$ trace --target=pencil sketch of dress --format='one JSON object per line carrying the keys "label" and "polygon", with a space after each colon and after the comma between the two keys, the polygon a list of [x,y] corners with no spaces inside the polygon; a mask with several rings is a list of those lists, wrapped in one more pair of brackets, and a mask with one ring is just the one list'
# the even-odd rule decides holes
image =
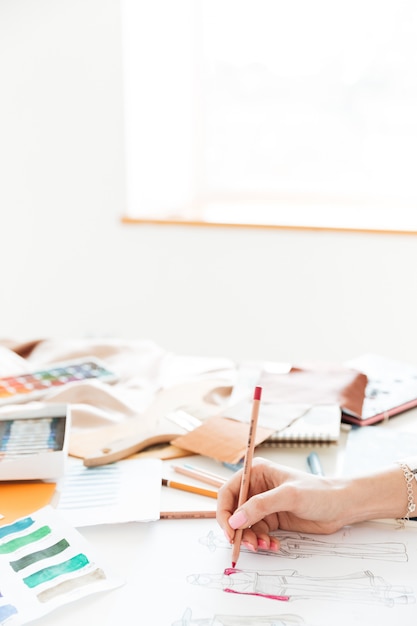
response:
{"label": "pencil sketch of dress", "polygon": [[[360,543],[342,543],[313,538],[309,536],[294,532],[276,532],[271,534],[279,539],[280,547],[277,552],[265,551],[258,551],[269,556],[284,556],[291,559],[308,558],[314,555],[343,557],[348,558],[358,558],[387,561],[404,562],[408,561],[408,557],[405,544],[398,542]],[[221,536],[210,531],[206,536],[200,539],[200,543],[207,546],[211,552],[219,548],[230,548],[230,544]],[[245,551],[244,545],[241,551]]]}
{"label": "pencil sketch of dress", "polygon": [[292,569],[268,571],[240,570],[228,567],[222,574],[192,574],[187,577],[188,583],[214,588],[219,588],[226,592],[247,595],[261,596],[282,601],[291,601],[299,599],[342,600],[349,602],[380,604],[391,606],[398,604],[415,604],[414,590],[410,587],[399,585],[391,585],[380,576],[376,576],[369,570],[364,570],[341,576],[325,577],[300,575],[298,571]]}
{"label": "pencil sketch of dress", "polygon": [[187,608],[181,619],[172,623],[171,626],[307,626],[302,617],[292,614],[278,614],[262,616],[222,615],[218,614],[205,618],[192,618],[192,612],[190,608]]}

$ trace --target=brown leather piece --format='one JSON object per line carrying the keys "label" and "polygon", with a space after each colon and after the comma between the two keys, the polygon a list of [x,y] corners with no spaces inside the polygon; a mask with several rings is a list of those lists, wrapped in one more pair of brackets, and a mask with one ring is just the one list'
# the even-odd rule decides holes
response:
{"label": "brown leather piece", "polygon": [[23,342],[18,342],[11,340],[4,339],[0,341],[0,345],[1,345],[16,353],[19,356],[23,358],[28,358],[34,349],[44,340],[40,339],[35,340],[31,340]]}
{"label": "brown leather piece", "polygon": [[365,394],[365,390],[368,380],[366,375],[358,371],[352,369],[330,364],[313,364],[307,368],[293,367],[289,373],[285,374],[270,373],[265,371],[261,373],[259,385],[263,387],[263,401],[270,403],[295,403],[324,404],[338,404],[342,410],[347,410],[357,416],[361,415]]}

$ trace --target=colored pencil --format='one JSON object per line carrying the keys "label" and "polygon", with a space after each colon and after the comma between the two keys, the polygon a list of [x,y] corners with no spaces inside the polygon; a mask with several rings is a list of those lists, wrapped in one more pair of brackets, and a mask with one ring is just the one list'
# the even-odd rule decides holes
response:
{"label": "colored pencil", "polygon": [[207,476],[209,476],[223,482],[227,482],[227,478],[224,477],[218,474],[212,472],[205,469],[193,466],[187,463],[183,465],[185,468],[198,472],[199,474],[203,474]]}
{"label": "colored pencil", "polygon": [[[256,431],[259,413],[260,403],[262,391],[262,387],[256,386],[254,392],[252,410],[247,446],[244,463],[238,503],[238,507],[242,506],[247,500],[250,482],[250,476],[256,437]],[[240,546],[243,530],[241,529],[237,529],[233,540],[232,553],[232,568],[236,567],[237,562],[240,552]]]}
{"label": "colored pencil", "polygon": [[313,451],[308,455],[307,459],[307,463],[311,472],[312,473],[316,475],[323,476],[324,474],[321,464],[320,459],[317,453]]}
{"label": "colored pencil", "polygon": [[216,510],[211,510],[209,511],[182,511],[160,512],[160,519],[207,519],[216,517]]}
{"label": "colored pencil", "polygon": [[173,481],[162,478],[162,485],[168,487],[201,495],[207,496],[213,498],[217,498],[217,491],[214,491],[194,486],[195,485],[186,484]]}
{"label": "colored pencil", "polygon": [[175,465],[171,468],[176,472],[196,479],[207,484],[210,484],[217,487],[221,487],[226,481],[226,479],[215,475],[208,472],[202,471],[197,468],[192,468],[189,466],[177,466]]}

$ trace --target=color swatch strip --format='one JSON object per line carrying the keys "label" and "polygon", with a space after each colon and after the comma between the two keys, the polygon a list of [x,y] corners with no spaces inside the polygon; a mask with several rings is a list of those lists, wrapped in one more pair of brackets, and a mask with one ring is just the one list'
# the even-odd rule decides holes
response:
{"label": "color swatch strip", "polygon": [[15,626],[35,619],[49,612],[56,607],[101,590],[107,590],[120,585],[121,581],[109,580],[104,571],[96,562],[90,553],[91,549],[89,545],[76,529],[72,527],[51,506],[47,506],[10,524],[0,527],[0,569],[2,573],[0,584],[0,624]]}
{"label": "color swatch strip", "polygon": [[45,549],[33,552],[15,561],[11,561],[10,565],[15,572],[17,572],[43,559],[52,557],[62,552],[69,547],[69,542],[65,539],[61,539],[60,541]]}

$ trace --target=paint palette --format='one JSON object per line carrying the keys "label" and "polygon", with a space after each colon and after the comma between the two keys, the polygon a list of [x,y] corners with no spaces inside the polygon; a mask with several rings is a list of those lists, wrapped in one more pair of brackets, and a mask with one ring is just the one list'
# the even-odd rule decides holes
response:
{"label": "paint palette", "polygon": [[64,475],[68,444],[68,435],[70,424],[70,405],[51,405],[53,404],[34,409],[19,410],[15,407],[7,412],[0,413],[0,481],[23,480],[56,479]]}
{"label": "paint palette", "polygon": [[112,372],[101,362],[95,358],[74,360],[52,366],[44,369],[18,375],[0,378],[0,406],[5,404],[26,402],[37,399],[42,397],[54,388],[79,382],[90,379],[99,379],[105,382],[115,382],[117,379],[116,375]]}

